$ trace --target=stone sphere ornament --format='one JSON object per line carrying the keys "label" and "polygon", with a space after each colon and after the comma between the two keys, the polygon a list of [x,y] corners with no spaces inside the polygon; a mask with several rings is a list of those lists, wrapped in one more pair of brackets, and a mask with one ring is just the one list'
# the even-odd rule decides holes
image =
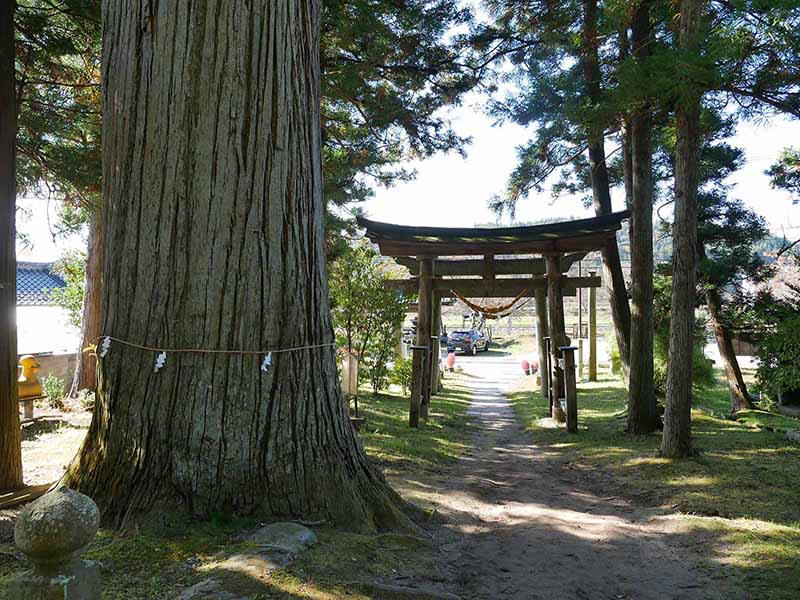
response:
{"label": "stone sphere ornament", "polygon": [[16,545],[28,558],[34,566],[45,569],[57,567],[74,560],[94,539],[100,525],[100,512],[94,501],[86,495],[63,486],[49,492],[29,505],[20,513],[15,525],[14,536]]}

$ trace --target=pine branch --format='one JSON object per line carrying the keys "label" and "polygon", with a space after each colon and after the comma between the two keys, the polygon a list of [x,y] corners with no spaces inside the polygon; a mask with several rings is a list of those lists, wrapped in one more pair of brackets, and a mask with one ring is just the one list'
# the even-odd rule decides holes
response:
{"label": "pine branch", "polygon": [[778,258],[782,255],[787,252],[795,246],[800,244],[800,237],[798,239],[790,243],[786,244],[779,249],[775,257]]}

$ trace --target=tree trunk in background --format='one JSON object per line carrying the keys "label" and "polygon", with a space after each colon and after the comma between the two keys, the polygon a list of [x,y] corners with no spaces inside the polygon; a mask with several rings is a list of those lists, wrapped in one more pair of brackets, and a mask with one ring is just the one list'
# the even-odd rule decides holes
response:
{"label": "tree trunk in background", "polygon": [[[624,375],[627,381],[629,372],[630,344],[630,324],[631,318],[624,276],[621,265],[617,242],[615,238],[601,252],[603,264],[605,286],[609,295],[612,317]],[[609,180],[604,145],[604,128],[601,124],[588,130],[588,150],[593,201],[595,212],[598,216],[610,214],[612,209]],[[584,9],[583,48],[582,62],[586,92],[592,104],[600,102],[601,95],[597,32],[597,0],[583,0]]]}
{"label": "tree trunk in background", "polygon": [[70,397],[75,397],[80,390],[85,390],[95,391],[97,386],[96,365],[96,357],[94,352],[84,351],[96,341],[101,332],[102,310],[101,306],[102,294],[102,256],[103,252],[102,233],[102,216],[99,207],[95,207],[92,214],[89,224],[82,316],[81,342],[79,347],[76,368],[70,392]]}
{"label": "tree trunk in background", "polygon": [[[701,93],[696,91],[696,86],[687,78],[683,83],[683,96],[676,105],[675,201],[673,240],[671,314],[664,428],[661,449],[662,455],[673,458],[688,456],[692,453],[691,428],[692,361],[693,354],[696,286],[698,162],[701,139],[700,132]],[[682,0],[680,6],[680,49],[690,52],[696,50],[703,1],[699,0]]]}
{"label": "tree trunk in background", "polygon": [[630,128],[630,119],[624,118],[621,127],[622,149],[623,159],[622,163],[623,169],[623,177],[626,201],[626,207],[630,209],[633,200],[633,168],[632,147]]}
{"label": "tree trunk in background", "polygon": [[[635,434],[645,434],[654,431],[658,424],[658,419],[654,385],[653,346],[653,195],[652,172],[652,118],[649,109],[645,107],[638,110],[631,118],[632,192],[630,229],[632,301],[629,392],[627,430]],[[635,12],[632,21],[632,54],[639,59],[644,59],[649,55],[652,38],[650,23],[650,0],[642,0]]]}
{"label": "tree trunk in background", "polygon": [[15,179],[15,143],[16,137],[14,24],[13,20],[14,2],[4,2],[0,8],[0,491],[9,491],[23,486],[17,381],[16,292],[15,213],[16,184]]}
{"label": "tree trunk in background", "polygon": [[706,301],[721,358],[725,369],[731,400],[731,413],[741,410],[754,408],[741,372],[733,346],[730,333],[721,318],[722,302],[717,288],[708,286],[706,290]]}
{"label": "tree trunk in background", "polygon": [[[630,209],[632,202],[633,190],[633,164],[631,144],[630,123],[630,117],[626,114],[622,114],[620,121],[620,133],[622,149],[622,163],[623,179],[626,202],[626,207]],[[627,60],[629,55],[629,48],[628,31],[627,27],[622,26],[619,31],[618,39],[619,59],[620,64]]]}
{"label": "tree trunk in background", "polygon": [[[84,445],[65,476],[65,483],[95,498],[109,523],[124,526],[161,510],[181,509],[197,514],[251,514],[267,517],[319,519],[362,530],[411,526],[402,501],[370,463],[350,423],[337,376],[327,287],[320,150],[319,1],[235,0],[219,4],[196,0],[157,4],[144,1],[103,3],[103,232],[105,241],[102,334],[118,338],[100,361],[97,404]],[[166,365],[154,373],[155,352],[123,344],[121,340],[152,347],[245,350],[259,354],[166,353]],[[270,368],[262,372],[263,349],[306,348],[272,355]]]}

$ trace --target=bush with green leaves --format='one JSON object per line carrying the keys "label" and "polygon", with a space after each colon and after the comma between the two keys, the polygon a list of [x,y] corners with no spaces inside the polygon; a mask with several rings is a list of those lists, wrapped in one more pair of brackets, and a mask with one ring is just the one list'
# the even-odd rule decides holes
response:
{"label": "bush with green leaves", "polygon": [[329,282],[332,315],[336,336],[337,346],[359,357],[361,364],[359,371],[359,381],[369,381],[374,393],[384,390],[389,382],[388,363],[394,355],[406,312],[406,300],[396,292],[385,288],[385,282],[392,277],[395,266],[393,262],[382,258],[370,245],[363,243],[351,248],[335,260],[331,266]]}
{"label": "bush with green leaves", "polygon": [[[657,396],[662,397],[666,396],[666,383],[668,364],[669,332],[671,309],[671,278],[657,273],[654,277],[654,384]],[[695,342],[693,350],[693,384],[697,387],[703,388],[715,384],[713,362],[704,355],[704,347],[707,341],[706,324],[704,319],[697,317],[694,330]],[[622,378],[622,365],[616,340],[612,335],[610,342],[610,360],[612,373]]]}
{"label": "bush with green leaves", "polygon": [[65,386],[64,382],[60,377],[53,375],[47,375],[42,381],[43,389],[46,396],[48,405],[52,408],[60,410],[64,409]]}
{"label": "bush with green leaves", "polygon": [[617,337],[612,335],[609,339],[609,356],[611,372],[612,374],[621,378],[623,374],[622,366],[622,362],[616,338]]}
{"label": "bush with green leaves", "polygon": [[394,364],[390,376],[390,380],[392,384],[400,386],[403,395],[407,395],[410,390],[412,382],[413,362],[411,358],[398,358]]}
{"label": "bush with green leaves", "polygon": [[[669,332],[671,312],[671,277],[658,273],[654,278],[654,383],[657,395],[661,397],[666,396],[666,382],[668,366],[669,340]],[[706,321],[699,316],[695,319],[692,370],[692,381],[694,386],[701,388],[713,385],[715,381],[713,362],[704,355],[704,348],[708,340]]]}
{"label": "bush with green leaves", "polygon": [[773,399],[777,399],[779,395],[800,390],[800,310],[787,304],[776,308],[773,304],[772,314],[774,319],[766,334],[758,346],[757,353],[758,364],[757,379],[762,390],[768,393]]}
{"label": "bush with green leaves", "polygon": [[50,296],[55,303],[68,311],[70,323],[79,329],[81,325],[86,258],[86,252],[72,251],[65,254],[60,260],[55,263],[53,270],[65,280],[66,286],[62,288],[56,288],[48,290]]}

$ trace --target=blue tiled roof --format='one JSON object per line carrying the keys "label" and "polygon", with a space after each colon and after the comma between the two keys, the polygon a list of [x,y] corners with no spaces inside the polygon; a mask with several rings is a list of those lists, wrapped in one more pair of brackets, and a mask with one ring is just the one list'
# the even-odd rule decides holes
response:
{"label": "blue tiled roof", "polygon": [[57,274],[52,271],[53,263],[17,262],[16,277],[16,293],[17,305],[54,305],[48,290],[66,287],[66,282]]}

